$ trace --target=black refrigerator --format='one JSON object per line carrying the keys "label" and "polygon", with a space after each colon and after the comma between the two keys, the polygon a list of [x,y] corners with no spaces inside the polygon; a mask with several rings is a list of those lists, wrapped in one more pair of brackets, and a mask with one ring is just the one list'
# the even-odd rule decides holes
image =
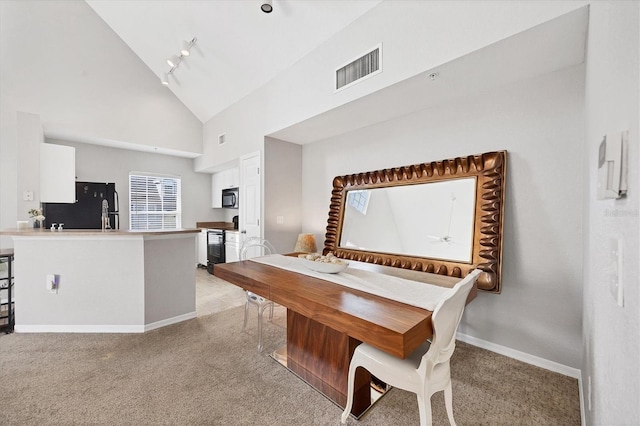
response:
{"label": "black refrigerator", "polygon": [[76,182],[76,203],[43,203],[43,214],[45,217],[45,225],[48,229],[53,223],[59,224],[64,223],[64,229],[101,229],[102,224],[101,220],[103,209],[103,200],[107,201],[111,229],[119,229],[119,204],[118,195],[115,189],[115,183]]}

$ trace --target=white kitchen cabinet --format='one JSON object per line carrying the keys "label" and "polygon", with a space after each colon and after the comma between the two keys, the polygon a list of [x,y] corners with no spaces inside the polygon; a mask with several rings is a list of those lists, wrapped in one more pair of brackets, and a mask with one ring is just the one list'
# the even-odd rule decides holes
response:
{"label": "white kitchen cabinet", "polygon": [[65,203],[74,203],[76,199],[75,176],[75,148],[67,146],[44,143],[40,144],[40,202]]}
{"label": "white kitchen cabinet", "polygon": [[225,182],[227,186],[225,187],[228,188],[235,188],[239,187],[240,181],[239,172],[239,168],[233,168],[225,171],[227,175],[226,176]]}
{"label": "white kitchen cabinet", "polygon": [[237,231],[225,231],[225,263],[234,262],[239,261],[239,251],[242,241],[243,234]]}
{"label": "white kitchen cabinet", "polygon": [[239,187],[239,168],[232,168],[212,174],[212,208],[222,208],[222,190],[225,189]]}
{"label": "white kitchen cabinet", "polygon": [[206,267],[208,258],[207,253],[207,230],[203,228],[198,236],[197,240],[198,248],[197,246],[198,264]]}

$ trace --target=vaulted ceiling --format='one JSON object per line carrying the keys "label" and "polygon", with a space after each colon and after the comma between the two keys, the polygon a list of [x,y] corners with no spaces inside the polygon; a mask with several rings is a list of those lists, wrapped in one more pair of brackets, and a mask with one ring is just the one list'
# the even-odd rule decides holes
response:
{"label": "vaulted ceiling", "polygon": [[190,54],[170,76],[167,90],[171,90],[200,121],[205,122],[218,113],[262,86],[379,3],[381,0],[316,0],[312,1],[292,0],[273,0],[273,12],[267,14],[261,11],[262,0],[165,0],[161,1],[101,0],[86,0],[89,5],[122,39],[158,77],[158,85],[162,76],[172,68],[166,63],[167,58],[180,55],[181,43],[198,38]]}
{"label": "vaulted ceiling", "polygon": [[[264,85],[379,4],[383,0],[273,0],[273,12],[268,14],[261,12],[261,0],[84,0],[158,77],[158,86],[162,77],[170,68],[165,59],[179,54],[182,43],[198,37],[191,55],[185,59],[170,78],[168,87],[201,122],[205,123],[217,114]],[[498,86],[551,72],[581,63],[584,59],[588,14],[588,8],[581,8],[466,55],[366,96],[269,134],[273,137],[301,144],[313,142],[444,103],[453,98],[490,90]],[[439,75],[436,84],[425,84],[431,71]]]}

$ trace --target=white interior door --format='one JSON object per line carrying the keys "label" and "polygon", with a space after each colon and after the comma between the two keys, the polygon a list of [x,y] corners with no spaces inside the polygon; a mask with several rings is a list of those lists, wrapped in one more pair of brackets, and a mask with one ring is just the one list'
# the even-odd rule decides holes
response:
{"label": "white interior door", "polygon": [[262,236],[260,219],[261,215],[261,189],[260,160],[260,153],[258,152],[247,156],[241,157],[240,162],[241,184],[239,193],[240,201],[239,209],[240,217],[239,216],[240,231],[245,238]]}

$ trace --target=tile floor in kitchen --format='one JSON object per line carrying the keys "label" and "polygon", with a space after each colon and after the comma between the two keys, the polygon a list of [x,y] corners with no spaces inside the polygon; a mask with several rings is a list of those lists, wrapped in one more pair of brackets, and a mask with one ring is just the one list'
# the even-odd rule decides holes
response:
{"label": "tile floor in kitchen", "polygon": [[196,312],[197,316],[203,316],[222,311],[245,304],[246,297],[243,289],[227,282],[208,273],[206,269],[198,268],[196,271]]}

